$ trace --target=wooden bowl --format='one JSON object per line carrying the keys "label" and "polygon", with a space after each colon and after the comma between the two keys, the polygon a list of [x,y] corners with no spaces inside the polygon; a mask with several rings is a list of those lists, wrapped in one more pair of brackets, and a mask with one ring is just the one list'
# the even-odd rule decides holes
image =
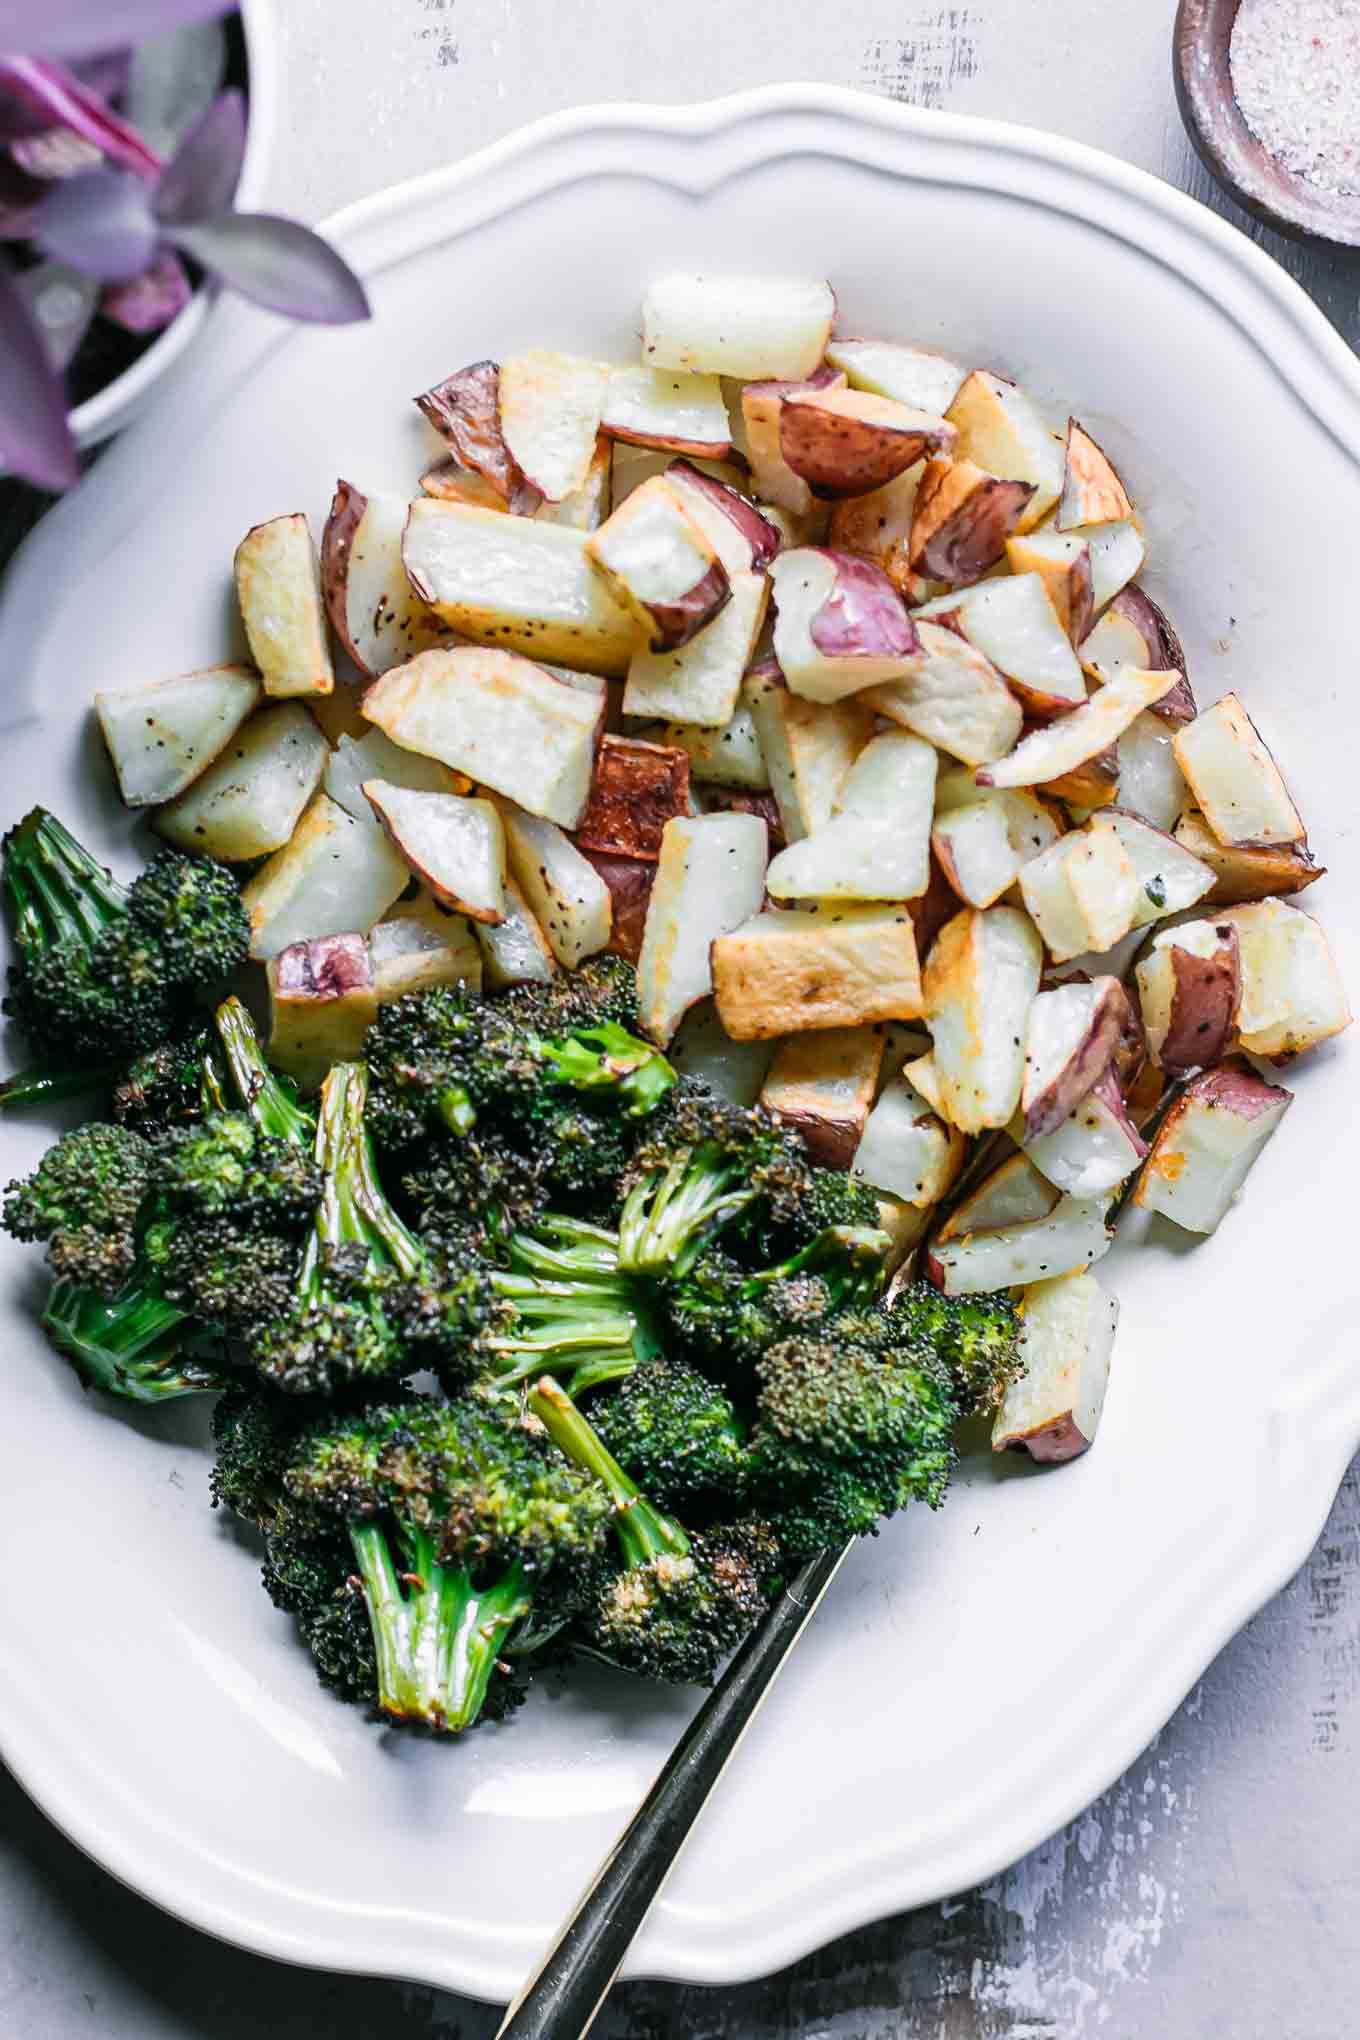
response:
{"label": "wooden bowl", "polygon": [[1233,198],[1263,222],[1298,240],[1313,238],[1348,246],[1360,246],[1360,197],[1331,194],[1284,169],[1249,130],[1234,95],[1229,66],[1229,42],[1241,0],[1180,0],[1174,31],[1174,79],[1180,111],[1190,139],[1208,170]]}

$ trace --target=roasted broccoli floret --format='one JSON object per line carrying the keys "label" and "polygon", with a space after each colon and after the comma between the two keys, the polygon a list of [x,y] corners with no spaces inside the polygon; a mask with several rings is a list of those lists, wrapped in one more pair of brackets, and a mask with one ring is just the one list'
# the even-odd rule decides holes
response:
{"label": "roasted broccoli floret", "polygon": [[712,1380],[680,1361],[659,1359],[640,1365],[608,1395],[591,1399],[591,1419],[600,1438],[626,1471],[657,1505],[682,1512],[696,1505],[728,1505],[743,1498],[747,1480],[745,1429],[731,1401]]}
{"label": "roasted broccoli floret", "polygon": [[68,1133],[46,1152],[33,1175],[10,1183],[4,1197],[3,1224],[19,1240],[45,1242],[48,1263],[58,1278],[85,1285],[107,1298],[117,1294],[136,1262],[139,1242],[138,1222],[151,1186],[154,1155],[151,1146],[137,1133],[113,1124],[91,1122]]}
{"label": "roasted broccoli floret", "polygon": [[433,1132],[466,1135],[482,1116],[534,1127],[550,1117],[563,1089],[586,1094],[629,1117],[649,1113],[674,1082],[674,1073],[658,1049],[625,1031],[615,1020],[586,1017],[609,1007],[606,999],[591,1000],[589,987],[573,983],[571,993],[550,987],[522,987],[498,999],[483,1000],[460,986],[438,987],[383,1007],[365,1045],[373,1077],[373,1127],[380,1145],[395,1152],[416,1147]]}
{"label": "roasted broccoli floret", "polygon": [[783,1202],[777,1215],[758,1202],[741,1215],[726,1233],[725,1245],[755,1269],[785,1262],[824,1235],[838,1231],[878,1231],[880,1226],[878,1196],[865,1184],[841,1170],[814,1166],[809,1168],[798,1195]]}
{"label": "roasted broccoli floret", "polygon": [[263,1377],[291,1393],[328,1393],[348,1382],[398,1377],[424,1365],[467,1373],[470,1345],[483,1333],[494,1299],[478,1268],[465,1256],[433,1255],[397,1214],[378,1180],[365,1117],[368,1072],[363,1064],[336,1064],[323,1084],[317,1150],[323,1188],[289,1309],[251,1340],[252,1356]]}
{"label": "roasted broccoli floret", "polygon": [[479,1347],[499,1385],[505,1388],[548,1371],[564,1377],[573,1393],[628,1375],[641,1362],[656,1356],[660,1348],[649,1300],[641,1285],[619,1270],[617,1236],[605,1228],[558,1214],[545,1213],[533,1226],[488,1242],[491,1289],[505,1308],[501,1320],[488,1326]]}
{"label": "roasted broccoli floret", "polygon": [[195,1023],[182,1028],[120,1069],[111,1099],[116,1120],[155,1140],[171,1130],[194,1123],[208,1113],[227,1107],[224,1072],[214,1031],[210,1026]]}
{"label": "roasted broccoli floret", "polygon": [[[887,1321],[897,1347],[932,1351],[947,1374],[961,1417],[994,1410],[1021,1367],[1019,1348],[1020,1318],[1007,1292],[948,1297],[923,1279],[905,1285],[873,1316]],[[845,1322],[850,1336],[856,1336],[856,1319]]]}
{"label": "roasted broccoli floret", "polygon": [[883,1285],[891,1243],[887,1234],[873,1227],[842,1227],[821,1234],[780,1265],[751,1271],[721,1244],[708,1247],[685,1277],[667,1287],[665,1300],[672,1325],[687,1348],[713,1372],[725,1376],[746,1371],[768,1347],[788,1337],[813,1333],[846,1304],[870,1302]]}
{"label": "roasted broccoli floret", "polygon": [[402,1178],[402,1189],[423,1230],[436,1230],[452,1224],[478,1224],[497,1230],[529,1222],[544,1203],[545,1153],[525,1157],[509,1145],[494,1128],[484,1133],[480,1130],[430,1146],[419,1167],[410,1169]]}
{"label": "roasted broccoli floret", "polygon": [[621,1265],[628,1271],[677,1278],[689,1271],[713,1232],[761,1200],[775,1223],[783,1223],[807,1193],[810,1170],[801,1141],[764,1108],[741,1109],[719,1099],[700,1084],[679,1084],[656,1114],[636,1152],[627,1177],[619,1227]]}
{"label": "roasted broccoli floret", "polygon": [[83,1384],[137,1402],[152,1403],[221,1388],[226,1374],[223,1353],[159,1289],[135,1277],[112,1299],[73,1282],[59,1280],[51,1287],[41,1322],[50,1341],[70,1361]]}
{"label": "roasted broccoli floret", "polygon": [[172,1208],[212,1219],[230,1211],[240,1225],[303,1225],[312,1217],[320,1197],[321,1176],[308,1148],[288,1139],[262,1134],[250,1112],[215,1113],[197,1127],[182,1129],[168,1136],[160,1157],[163,1187]]}
{"label": "roasted broccoli floret", "polygon": [[74,1056],[98,1062],[154,1046],[166,1038],[189,1006],[245,960],[250,935],[237,881],[226,867],[165,850],[125,889],[46,811],[36,807],[4,841],[2,887],[12,918],[16,948],[5,1006],[42,1054],[59,1061]]}
{"label": "roasted broccoli floret", "polygon": [[615,1534],[624,1561],[623,1570],[607,1575],[597,1589],[585,1623],[589,1644],[614,1663],[651,1678],[705,1684],[767,1606],[769,1583],[779,1564],[777,1547],[769,1530],[754,1522],[692,1535],[644,1495],[564,1391],[550,1378],[542,1379],[528,1397],[529,1406],[562,1451],[606,1490],[613,1505]]}
{"label": "roasted broccoli floret", "polygon": [[798,1556],[873,1530],[878,1521],[917,1499],[936,1507],[943,1498],[953,1464],[952,1432],[958,1414],[945,1370],[928,1346],[899,1345],[890,1315],[870,1309],[834,1317],[819,1335],[787,1339],[767,1350],[756,1363],[756,1421],[750,1441],[753,1492],[765,1501],[783,1545]]}
{"label": "roasted broccoli floret", "polygon": [[473,1394],[451,1403],[410,1403],[319,1426],[303,1444],[285,1478],[291,1497],[346,1528],[370,1621],[377,1666],[378,1707],[389,1719],[441,1733],[461,1733],[481,1718],[505,1647],[531,1614],[538,1591],[556,1575],[587,1577],[607,1534],[611,1502],[602,1487],[549,1446],[541,1431],[500,1398]]}

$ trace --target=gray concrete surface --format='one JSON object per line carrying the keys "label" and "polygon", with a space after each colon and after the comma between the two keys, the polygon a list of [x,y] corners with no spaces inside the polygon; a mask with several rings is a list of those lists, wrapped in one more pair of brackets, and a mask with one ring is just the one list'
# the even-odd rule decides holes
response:
{"label": "gray concrete surface", "polygon": [[[1065,1833],[980,1890],[855,1933],[772,1979],[724,1992],[636,1984],[617,1990],[597,2029],[603,2040],[1199,2040],[1344,2040],[1360,2028],[1353,2001],[1360,1957],[1360,1481],[1353,1467],[1309,1565],[1226,1649],[1142,1760]],[[1211,188],[1182,135],[1169,80],[1171,0],[975,0],[975,5],[863,0],[851,11],[789,0],[689,0],[678,8],[578,0],[287,0],[279,26],[286,115],[270,178],[270,200],[308,218],[470,150],[538,114],[591,99],[691,98],[788,78],[857,85],[907,101],[1014,119],[1100,145],[1163,176],[1246,224]],[[489,2040],[498,2020],[487,2008],[426,1990],[281,1968],[185,1929],[119,1886],[70,1847],[0,1772],[0,2040],[366,2040],[379,2032],[422,2040]],[[1302,249],[1258,233],[1353,342],[1360,340],[1360,257]],[[0,557],[29,512],[13,495],[0,504]]]}

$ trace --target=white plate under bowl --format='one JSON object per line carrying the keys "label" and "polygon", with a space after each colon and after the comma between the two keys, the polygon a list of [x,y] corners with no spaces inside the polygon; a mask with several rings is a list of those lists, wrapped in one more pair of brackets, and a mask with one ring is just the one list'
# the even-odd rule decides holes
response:
{"label": "white plate under bowl", "polygon": [[[537,343],[632,358],[642,283],[665,268],[812,270],[835,280],[844,332],[916,337],[1019,376],[1108,447],[1146,514],[1150,586],[1176,620],[1202,700],[1239,686],[1279,754],[1331,875],[1309,894],[1360,985],[1354,820],[1360,721],[1354,677],[1360,373],[1305,295],[1243,237],[1149,176],[1055,138],[816,88],[779,88],[692,108],[613,107],[551,119],[457,167],[351,210],[333,231],[373,288],[374,323],[341,331],[285,330],[248,311],[224,315],[191,380],[143,422],[38,532],[14,570],[0,625],[6,807],[49,800],[123,864],[132,845],[85,717],[93,685],[147,680],[220,657],[229,640],[231,550],[250,523],[282,510],[322,515],[337,473],[365,486],[413,487],[429,445],[409,397],[464,361]],[[969,1462],[942,1514],[914,1513],[855,1553],[722,1788],[631,1956],[629,1972],[716,1984],[760,1974],[865,1921],[971,1886],[1051,1834],[1130,1764],[1229,1635],[1303,1562],[1357,1441],[1354,1067],[1343,1043],[1297,1072],[1298,1104],[1218,1237],[1194,1246],[1162,1229],[1103,1264],[1125,1305],[1105,1422],[1095,1451],[1065,1470]],[[662,1760],[692,1702],[596,1672],[455,1749],[383,1734],[322,1693],[229,1524],[207,1510],[201,1412],[182,1407],[128,1421],[81,1392],[32,1329],[37,1257],[6,1244],[0,1267],[8,1318],[0,1520],[7,1600],[0,1663],[0,1746],[22,1781],[65,1831],[128,1883],[199,1926],[278,1957],[503,1997],[513,1990]],[[37,1155],[41,1128],[2,1129],[11,1168]]]}

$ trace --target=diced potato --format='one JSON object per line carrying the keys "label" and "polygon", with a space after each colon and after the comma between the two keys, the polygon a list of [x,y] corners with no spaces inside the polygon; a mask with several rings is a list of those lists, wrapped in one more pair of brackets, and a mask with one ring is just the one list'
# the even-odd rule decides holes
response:
{"label": "diced potato", "polygon": [[930,1277],[947,1295],[979,1294],[1084,1270],[1107,1253],[1114,1237],[1107,1224],[1108,1196],[1085,1199],[1062,1197],[1046,1219],[934,1242],[926,1263]]}
{"label": "diced potato", "polygon": [[473,920],[494,923],[504,919],[505,837],[500,815],[491,801],[441,793],[412,791],[378,779],[365,782],[363,791],[376,817],[413,872],[440,902]]}
{"label": "diced potato", "polygon": [[590,564],[584,531],[527,517],[512,517],[459,503],[420,497],[410,507],[403,546],[404,566],[416,594],[463,637],[609,677],[624,677],[636,645],[636,623]]}
{"label": "diced potato", "polygon": [[792,1036],[778,1047],[760,1094],[760,1102],[803,1137],[813,1160],[821,1166],[846,1169],[853,1159],[873,1107],[885,1036],[878,1027],[839,1028]]}
{"label": "diced potato", "polygon": [[860,698],[864,704],[975,767],[1007,757],[1019,737],[1023,719],[1020,705],[991,661],[952,630],[923,619],[916,627],[921,651],[905,675],[888,684],[871,688]]}
{"label": "diced potato", "polygon": [[859,702],[815,703],[791,693],[775,670],[757,668],[748,675],[741,690],[756,729],[788,843],[795,843],[830,821],[839,791],[853,763],[872,735],[873,712]]}
{"label": "diced potato", "polygon": [[553,823],[516,806],[512,801],[502,800],[498,804],[505,831],[505,850],[508,869],[558,961],[570,969],[608,946],[611,928],[611,900],[608,886],[571,840]]}
{"label": "diced potato", "polygon": [[1114,743],[1137,717],[1177,683],[1178,674],[1125,669],[1086,702],[1052,723],[1029,732],[1008,757],[980,769],[979,784],[1000,787],[1017,787],[1050,784],[1096,757],[1108,746]]}
{"label": "diced potato", "polygon": [[[1128,585],[1115,592],[1108,609],[1078,649],[1082,663],[1091,678],[1104,686],[1126,668],[1154,671],[1173,671],[1180,675],[1177,685],[1155,703],[1153,712],[1166,721],[1179,724],[1193,719],[1197,710],[1187,678],[1184,652],[1179,638],[1165,614],[1140,586]],[[1087,541],[1093,544],[1093,573],[1099,609],[1102,580],[1133,558],[1133,540],[1120,534],[1137,531],[1132,526],[1092,527]],[[1101,547],[1108,547],[1108,557],[1101,557]]]}
{"label": "diced potato", "polygon": [[763,275],[698,276],[680,274],[657,279],[645,291],[642,308],[642,357],[647,366],[750,379],[765,377],[801,379],[811,374],[821,361],[835,315],[835,297],[829,284],[819,279]]}
{"label": "diced potato", "polygon": [[1003,558],[1007,539],[1020,523],[1034,494],[1032,483],[1000,477],[967,458],[936,455],[927,460],[915,497],[905,563],[912,573],[949,590],[977,583]]}
{"label": "diced potato", "polygon": [[689,813],[689,761],[686,752],[633,738],[606,735],[601,742],[590,795],[575,832],[582,849],[655,862],[659,856],[663,831],[670,819]]}
{"label": "diced potato", "polygon": [[602,433],[597,440],[583,482],[558,501],[544,500],[533,513],[536,521],[589,533],[597,529],[610,513],[612,493],[612,454],[610,441]]}
{"label": "diced potato", "polygon": [[546,349],[533,349],[502,361],[499,374],[498,403],[501,429],[508,449],[526,477],[549,502],[559,502],[586,481],[600,428],[610,377],[607,364]]}
{"label": "diced potato", "polygon": [[266,972],[270,998],[269,1061],[305,1089],[317,1089],[334,1063],[360,1057],[368,1028],[377,1015],[378,1001],[367,941],[362,934],[347,933],[294,943],[269,959]]}
{"label": "diced potato", "polygon": [[723,459],[731,452],[730,426],[719,377],[640,365],[611,366],[602,419],[602,430],[613,438],[695,456]]}
{"label": "diced potato", "polygon": [[684,750],[689,758],[693,777],[708,784],[754,790],[768,789],[771,781],[754,719],[748,706],[739,700],[728,723],[713,728],[676,721],[665,723],[658,741],[667,746]]}
{"label": "diced potato", "polygon": [[559,970],[552,947],[514,879],[508,876],[505,887],[505,919],[497,925],[472,923],[472,932],[482,953],[485,985],[489,991],[498,991],[519,983],[548,983]]}
{"label": "diced potato", "polygon": [[640,956],[647,914],[657,869],[655,861],[601,851],[582,845],[582,854],[604,883],[610,895],[611,920],[608,950],[635,964]]}
{"label": "diced potato", "polygon": [[831,703],[863,689],[910,675],[921,652],[916,632],[899,593],[884,573],[865,558],[803,546],[778,554],[768,568],[775,595],[774,653],[790,690],[816,702]]}
{"label": "diced potato", "polygon": [[1189,908],[1210,893],[1214,882],[1212,870],[1169,835],[1138,817],[1115,808],[1095,814],[1088,825],[1092,832],[1111,830],[1118,838],[1132,864],[1142,895],[1133,926],[1140,927]]}
{"label": "diced potato", "polygon": [[1065,451],[1063,487],[1055,521],[1060,533],[1085,525],[1111,523],[1131,518],[1134,509],[1122,482],[1107,455],[1075,419],[1069,418]]}
{"label": "diced potato", "polygon": [[286,844],[322,777],[330,753],[324,737],[301,703],[285,703],[262,711],[246,723],[212,765],[184,793],[153,816],[153,828],[171,845],[231,862],[252,860]]}
{"label": "diced potato", "polygon": [[1025,1144],[1057,1130],[1087,1097],[1110,1067],[1129,1016],[1129,1000],[1117,978],[1106,975],[1090,981],[1074,980],[1040,992],[1030,1006],[1025,1039],[1024,1076],[1021,1093],[1023,1125],[1017,1137]]}
{"label": "diced potato", "polygon": [[720,1096],[742,1108],[757,1104],[777,1045],[771,1040],[734,1041],[725,1031],[710,998],[701,1001],[685,1015],[668,1049],[668,1058],[679,1074],[703,1081]]}
{"label": "diced potato", "polygon": [[[542,501],[541,494],[525,477],[504,439],[499,404],[499,366],[494,360],[483,360],[464,367],[413,400],[424,416],[452,451],[462,473],[484,484],[494,496],[494,507],[522,516],[532,514]],[[444,487],[429,492],[445,494]],[[429,477],[421,484],[429,490]]]}
{"label": "diced potato", "polygon": [[883,570],[900,593],[907,593],[912,580],[908,556],[915,501],[925,464],[919,462],[878,489],[834,504],[827,539],[832,549],[862,555]]}
{"label": "diced potato", "polygon": [[730,588],[727,572],[697,521],[691,516],[679,494],[662,475],[636,489],[587,540],[587,555],[609,583],[616,597],[635,616],[652,653],[670,652],[689,642],[729,600]]}
{"label": "diced potato", "polygon": [[1234,1204],[1247,1175],[1293,1101],[1292,1093],[1263,1081],[1245,1062],[1234,1058],[1194,1078],[1172,1106],[1156,1134],[1134,1198],[1140,1207],[1161,1213],[1183,1229],[1204,1235],[1213,1232]]}
{"label": "diced potato", "polygon": [[[1089,632],[1095,608],[1091,547],[1082,535],[1043,531],[1009,539],[1006,546],[1007,560],[1013,576],[1020,578],[1033,574],[1038,577],[1070,646],[1080,645]],[[1086,697],[1084,686],[1079,698]]]}
{"label": "diced potato", "polygon": [[1153,711],[1138,716],[1118,740],[1118,797],[1121,808],[1144,819],[1156,829],[1173,830],[1189,801],[1189,792],[1175,757],[1171,727]]}
{"label": "diced potato", "polygon": [[529,660],[512,653],[469,647],[427,652],[376,681],[365,696],[365,715],[402,747],[441,760],[531,811],[566,827],[574,826],[585,806],[592,779],[601,705],[594,697],[562,685]]}
{"label": "diced potato", "polygon": [[[1122,592],[1142,567],[1145,557],[1144,541],[1136,523],[1130,519],[1087,525],[1066,535],[1086,543],[1090,555],[1094,609],[1097,615]],[[1143,666],[1150,663],[1145,657],[1132,662]],[[1172,659],[1168,663],[1180,669],[1179,659]]]}
{"label": "diced potato", "polygon": [[395,907],[392,917],[377,924],[369,935],[369,949],[378,1004],[392,1003],[406,995],[444,985],[461,984],[476,994],[483,989],[483,957],[468,921],[441,908],[423,892],[416,900]]}
{"label": "diced potato", "polygon": [[358,822],[324,794],[318,792],[285,845],[277,851],[242,891],[251,929],[250,955],[263,961],[294,943],[352,931],[364,933],[382,918],[410,881],[409,868],[376,824]]}
{"label": "diced potato", "polygon": [[389,493],[365,495],[347,481],[339,480],[324,530],[320,558],[321,584],[326,611],[338,639],[365,678],[371,678],[427,648],[448,640],[449,629],[417,598],[405,575],[401,549],[409,507],[407,496]]}
{"label": "diced potato", "polygon": [[1119,756],[1117,746],[1113,744],[1052,779],[1040,783],[1038,791],[1047,798],[1065,803],[1074,820],[1116,801],[1119,790]]}
{"label": "diced potato", "polygon": [[228,664],[184,674],[146,686],[99,691],[94,695],[94,707],[125,804],[132,807],[159,804],[178,796],[214,762],[261,700],[260,677],[249,667]]}
{"label": "diced potato", "polygon": [[940,1119],[948,1123],[948,1103],[933,1054],[928,1048],[912,1058],[903,1058],[900,1069],[893,1073],[903,1077]]}
{"label": "diced potato", "polygon": [[757,915],[712,944],[712,972],[718,1012],[729,1035],[742,1040],[920,1016],[922,999],[913,923],[903,907],[868,906],[809,911],[774,911]]}
{"label": "diced potato", "polygon": [[1235,1029],[1241,992],[1240,948],[1236,927],[1224,920],[1200,920],[1159,931],[1135,966],[1138,1000],[1149,1057],[1160,1067],[1178,1076],[1216,1063],[1229,1047]]}
{"label": "diced potato", "polygon": [[343,684],[337,686],[330,695],[310,697],[305,706],[331,746],[336,747],[344,736],[360,738],[372,733],[362,714],[362,691],[360,687]]}
{"label": "diced potato", "polygon": [[1215,904],[1231,904],[1298,892],[1325,874],[1325,867],[1315,864],[1306,846],[1300,843],[1262,848],[1222,845],[1197,810],[1190,809],[1181,816],[1174,829],[1176,840],[1215,872],[1215,885],[1209,900]]}
{"label": "diced potato", "polygon": [[953,890],[966,905],[985,909],[1003,896],[1017,878],[1022,863],[1011,844],[1005,809],[998,800],[972,802],[936,819],[931,834],[931,846]]}
{"label": "diced potato", "polygon": [[1064,1462],[1082,1454],[1094,1442],[1104,1404],[1119,1310],[1117,1298],[1104,1292],[1089,1273],[1074,1273],[1034,1283],[1027,1287],[1023,1303],[1020,1350],[1023,1367],[1006,1391],[993,1423],[992,1450],[1024,1450],[1039,1462]]}
{"label": "diced potato", "polygon": [[901,729],[874,736],[852,765],[837,793],[833,817],[774,859],[767,875],[767,890],[774,899],[906,900],[924,894],[929,881],[929,852],[937,757],[931,745]]}
{"label": "diced potato", "polygon": [[[665,1046],[688,1010],[715,989],[716,956],[722,939],[757,911],[763,896],[768,847],[766,826],[756,815],[713,814],[670,821],[665,830],[638,964],[637,995],[640,1020],[648,1036]],[[739,1033],[721,1015],[729,1034]]]}
{"label": "diced potato", "polygon": [[628,665],[622,712],[627,716],[652,717],[716,727],[726,724],[734,712],[744,674],[764,620],[770,586],[764,574],[735,572],[730,578],[730,599],[692,639],[677,650],[661,653],[637,649]]}
{"label": "diced potato", "polygon": [[769,519],[740,489],[749,479],[734,469],[716,471],[710,462],[701,467],[686,458],[672,461],[665,469],[666,482],[678,493],[730,575],[762,571],[780,548],[781,533]]}
{"label": "diced potato", "polygon": [[982,911],[964,910],[940,931],[927,960],[924,975],[924,1010],[932,1035],[934,1056],[950,1123],[968,1133],[1008,1125],[1018,1106],[1024,1069],[1024,1044],[1029,1011],[1038,989],[1043,957],[1039,937],[1029,920],[1014,908],[999,906]]}
{"label": "diced potato", "polygon": [[828,365],[844,373],[852,386],[937,415],[944,415],[960,388],[967,372],[956,362],[938,353],[899,344],[836,338],[825,349]]}
{"label": "diced potato", "polygon": [[1065,831],[1065,819],[1055,804],[1041,793],[1022,789],[993,791],[979,787],[972,771],[954,767],[939,776],[936,793],[936,819],[951,817],[964,807],[996,803],[1005,819],[1008,840],[1020,866],[1052,845]]}
{"label": "diced potato", "polygon": [[956,619],[956,628],[1004,675],[1031,714],[1045,717],[1063,714],[1087,700],[1081,668],[1064,625],[1051,599],[1042,575],[1024,572],[988,581],[924,605],[918,616]]}
{"label": "diced potato", "polygon": [[326,793],[349,813],[364,822],[373,814],[363,791],[365,782],[378,779],[413,792],[461,794],[471,791],[472,781],[464,774],[455,772],[437,759],[398,746],[380,729],[363,719],[358,738],[341,734],[325,767],[323,782]]}
{"label": "diced potato", "polygon": [[1147,1147],[1129,1117],[1113,1066],[1108,1066],[1098,1083],[1058,1127],[1034,1139],[1025,1140],[1025,1153],[1063,1194],[1083,1199],[1112,1191],[1132,1174],[1147,1153]]}
{"label": "diced potato", "polygon": [[789,392],[780,407],[778,422],[781,454],[788,467],[809,485],[814,499],[835,501],[856,497],[883,486],[927,456],[948,454],[956,438],[955,428],[941,417],[870,393],[848,389],[839,377],[835,387],[818,387],[816,383]]}
{"label": "diced potato", "polygon": [[852,1164],[852,1174],[869,1185],[919,1207],[934,1204],[948,1191],[963,1165],[967,1144],[962,1134],[944,1122],[904,1076],[899,1076],[887,1084],[870,1114]]}
{"label": "diced potato", "polygon": [[1238,698],[1230,693],[1178,730],[1174,742],[1177,761],[1208,824],[1221,843],[1238,846],[1264,846],[1302,842],[1307,834],[1276,764]]}
{"label": "diced potato", "polygon": [[1241,1046],[1254,1055],[1275,1058],[1297,1055],[1344,1030],[1352,1021],[1346,993],[1324,931],[1311,915],[1274,899],[1222,909],[1214,918],[1236,929],[1240,947],[1241,991],[1237,1025]]}
{"label": "diced potato", "polygon": [[891,1275],[906,1269],[929,1229],[933,1213],[931,1207],[913,1205],[901,1199],[886,1196],[880,1193],[877,1198],[879,1228],[889,1235],[892,1245],[885,1263],[886,1271]]}
{"label": "diced potato", "polygon": [[957,1203],[935,1237],[942,1244],[979,1232],[1022,1226],[1047,1218],[1060,1200],[1058,1192],[1023,1153],[1015,1153],[990,1172],[977,1187]]}
{"label": "diced potato", "polygon": [[1146,900],[1133,864],[1115,831],[1087,828],[1071,832],[1022,868],[1019,882],[1024,903],[1055,963],[1086,953],[1107,950],[1136,924],[1136,918]]}
{"label": "diced potato", "polygon": [[253,527],[235,550],[235,575],[240,611],[252,655],[268,695],[282,697],[329,694],[335,682],[326,632],[319,561],[305,515],[296,512]]}
{"label": "diced potato", "polygon": [[996,475],[1031,483],[1035,490],[1017,528],[1023,532],[1038,525],[1058,500],[1063,488],[1064,468],[1063,450],[1027,394],[1013,383],[987,371],[975,370],[967,377],[945,414],[959,428],[959,453]]}

